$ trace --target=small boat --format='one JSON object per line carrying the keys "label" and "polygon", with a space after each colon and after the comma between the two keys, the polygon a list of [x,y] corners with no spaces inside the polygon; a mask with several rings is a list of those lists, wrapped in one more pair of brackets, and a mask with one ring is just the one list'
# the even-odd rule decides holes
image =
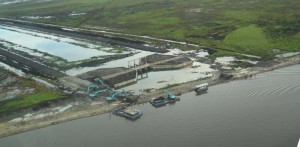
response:
{"label": "small boat", "polygon": [[167,99],[161,96],[162,97],[157,98],[153,98],[150,102],[153,106],[157,108],[160,107],[164,106],[168,103]]}
{"label": "small boat", "polygon": [[208,89],[208,83],[204,83],[204,84],[197,85],[195,89],[195,92],[199,94],[201,93],[205,93]]}

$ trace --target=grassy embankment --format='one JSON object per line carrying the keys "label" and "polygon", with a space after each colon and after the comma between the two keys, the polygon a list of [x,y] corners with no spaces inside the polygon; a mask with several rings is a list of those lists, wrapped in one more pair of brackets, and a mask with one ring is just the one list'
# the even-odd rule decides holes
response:
{"label": "grassy embankment", "polygon": [[[225,0],[221,1],[209,0],[124,0],[120,1],[114,0],[70,0],[50,1],[37,3],[34,0],[30,1],[2,6],[0,6],[0,16],[19,19],[26,19],[22,16],[53,16],[53,18],[47,19],[28,19],[26,20],[80,27],[87,26],[108,27],[126,33],[141,35],[145,35],[154,37],[188,42],[206,46],[218,50],[212,57],[228,55],[242,56],[236,53],[256,55],[268,59],[272,58],[276,54],[300,50],[300,32],[300,16],[299,12],[300,2],[297,0],[282,0],[278,1],[270,0],[255,0],[251,1],[245,0]],[[86,13],[85,15],[69,16],[72,12]]]}
{"label": "grassy embankment", "polygon": [[50,90],[30,79],[21,79],[16,83],[14,83],[15,87],[17,84],[19,88],[33,88],[35,89],[34,93],[31,93],[18,96],[16,99],[0,102],[0,113],[11,111],[19,109],[24,108],[38,104],[42,102],[62,98],[64,97],[63,93],[59,91]]}

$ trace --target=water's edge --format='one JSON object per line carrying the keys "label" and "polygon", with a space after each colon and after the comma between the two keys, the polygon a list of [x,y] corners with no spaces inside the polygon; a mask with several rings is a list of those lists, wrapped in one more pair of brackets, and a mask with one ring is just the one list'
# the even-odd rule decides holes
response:
{"label": "water's edge", "polygon": [[[120,102],[111,103],[109,107],[103,105],[99,105],[91,106],[88,110],[69,113],[64,113],[59,115],[52,119],[45,121],[37,121],[39,120],[29,122],[24,125],[20,126],[13,126],[7,122],[0,124],[1,131],[0,134],[0,138],[9,136],[21,133],[46,127],[57,124],[75,120],[107,113],[111,110],[110,109],[118,105]],[[284,60],[277,64],[273,66],[267,68],[257,67],[253,68],[252,72],[240,74],[234,78],[229,81],[224,81],[219,79],[219,78],[207,80],[206,81],[200,80],[187,83],[171,88],[172,91],[175,91],[175,93],[185,94],[194,90],[194,86],[200,84],[198,83],[203,83],[208,82],[210,86],[228,82],[236,80],[244,79],[245,76],[254,76],[258,74],[294,65],[300,64],[300,56],[295,56],[295,57]],[[143,96],[138,103],[139,104],[148,102],[151,98],[159,96],[159,92],[156,91]]]}

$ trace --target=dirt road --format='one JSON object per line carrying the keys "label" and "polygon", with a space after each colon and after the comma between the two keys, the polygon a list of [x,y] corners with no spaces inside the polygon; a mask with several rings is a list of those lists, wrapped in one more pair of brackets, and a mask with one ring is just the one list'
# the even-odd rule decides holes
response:
{"label": "dirt road", "polygon": [[28,72],[39,75],[49,78],[55,79],[60,78],[66,76],[65,74],[57,70],[51,68],[47,66],[37,62],[24,57],[8,51],[4,49],[0,48],[0,54],[4,56],[5,56],[6,59],[2,59],[1,57],[0,61],[18,69],[22,69],[24,72]]}

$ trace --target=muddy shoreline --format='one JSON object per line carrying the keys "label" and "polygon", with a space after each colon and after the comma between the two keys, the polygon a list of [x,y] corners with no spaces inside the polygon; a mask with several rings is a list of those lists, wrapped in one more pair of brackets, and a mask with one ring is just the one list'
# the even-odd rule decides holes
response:
{"label": "muddy shoreline", "polygon": [[[107,104],[91,105],[87,106],[83,109],[69,111],[53,116],[41,119],[33,120],[18,124],[13,124],[7,121],[2,121],[0,124],[1,133],[0,131],[0,138],[12,135],[45,127],[65,122],[83,118],[94,116],[102,114],[107,113],[113,108],[119,105],[121,103],[117,101],[109,104],[109,107]],[[208,79],[194,81],[182,84],[178,86],[170,88],[176,94],[182,94],[190,92],[194,90],[195,85],[208,82],[210,86],[225,83],[232,81],[250,78],[258,74],[289,66],[300,64],[300,56],[296,56],[292,57],[275,61],[271,61],[270,66],[264,66],[258,67],[258,66],[250,68],[247,73],[234,72],[230,73],[234,76],[228,80],[220,79],[221,73],[217,71],[213,73],[213,77]],[[160,96],[161,92],[159,90],[152,92],[141,96],[141,97],[136,104],[147,103],[151,98]],[[15,117],[18,117],[17,113]]]}

